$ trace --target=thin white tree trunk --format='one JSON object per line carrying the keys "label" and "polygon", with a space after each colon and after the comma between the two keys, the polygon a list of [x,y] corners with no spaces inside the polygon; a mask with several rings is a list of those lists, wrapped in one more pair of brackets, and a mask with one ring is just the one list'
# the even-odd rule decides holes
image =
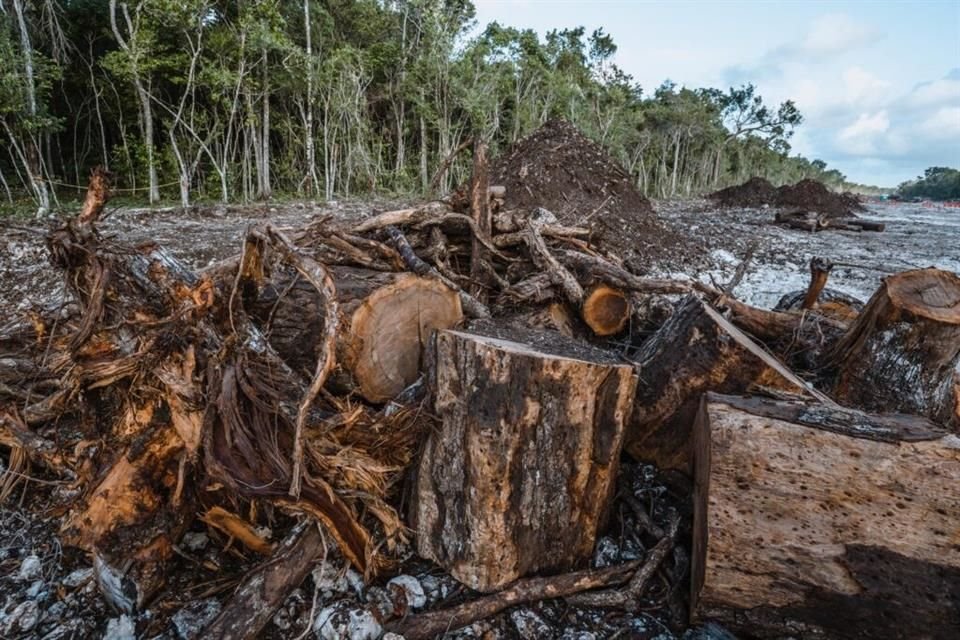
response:
{"label": "thin white tree trunk", "polygon": [[[154,139],[152,105],[149,91],[145,86],[139,71],[139,58],[140,52],[132,50],[127,40],[123,38],[117,25],[116,16],[117,0],[110,0],[110,17],[111,27],[118,44],[130,58],[134,86],[140,103],[142,132],[147,155],[149,188],[148,197],[151,204],[159,201],[159,190],[154,155]],[[132,38],[135,34],[135,30],[125,2],[121,6],[128,31]]]}
{"label": "thin white tree trunk", "polygon": [[306,102],[305,145],[307,168],[307,191],[312,197],[318,191],[318,179],[316,170],[313,115],[314,105],[313,79],[314,71],[312,44],[312,28],[310,17],[309,0],[304,0],[303,5],[304,9],[306,48],[307,70]]}
{"label": "thin white tree trunk", "polygon": [[[24,62],[28,108],[31,119],[36,119],[37,111],[33,56],[33,51],[31,43],[21,0],[13,0],[13,6],[17,19]],[[28,134],[27,149],[22,153],[25,157],[25,168],[29,175],[37,200],[38,208],[37,215],[42,216],[50,211],[50,199],[40,162],[40,149],[37,140],[33,134]]]}

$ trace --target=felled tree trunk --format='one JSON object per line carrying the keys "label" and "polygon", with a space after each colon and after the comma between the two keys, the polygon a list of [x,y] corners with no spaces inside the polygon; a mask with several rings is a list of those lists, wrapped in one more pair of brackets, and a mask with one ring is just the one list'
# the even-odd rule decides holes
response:
{"label": "felled tree trunk", "polygon": [[853,325],[836,346],[831,357],[837,372],[834,393],[838,400],[870,411],[915,413],[960,430],[960,277],[952,273],[935,269],[924,269],[905,272],[887,277]]}
{"label": "felled tree trunk", "polygon": [[807,387],[783,366],[695,295],[684,299],[669,320],[646,341],[633,359],[637,367],[639,382],[625,447],[630,454],[639,460],[656,464],[659,468],[679,470],[689,474],[691,470],[691,427],[702,394],[707,391],[741,393],[756,385],[801,392]]}
{"label": "felled tree trunk", "polygon": [[873,415],[815,404],[706,395],[695,426],[696,462],[692,613],[694,620],[715,619],[755,637],[906,638],[954,639],[960,626],[960,548],[957,544],[960,503],[956,499],[960,475],[960,441],[924,417]]}
{"label": "felled tree trunk", "polygon": [[474,332],[444,331],[437,334],[434,391],[435,411],[443,426],[428,439],[419,465],[413,509],[419,554],[437,562],[470,588],[492,592],[522,576],[541,571],[568,570],[589,559],[613,490],[626,420],[629,414],[636,383],[631,367],[618,364],[607,355],[554,334],[515,329],[501,330],[486,323],[470,329]]}
{"label": "felled tree trunk", "polygon": [[[370,402],[382,403],[390,400],[417,379],[421,368],[422,348],[434,330],[452,327],[462,321],[463,315],[457,293],[439,281],[406,273],[383,272],[351,267],[334,267],[330,269],[336,289],[340,321],[337,337],[337,360],[339,368],[334,377],[335,384],[358,393]],[[322,301],[313,287],[292,275],[276,285],[267,287],[256,293],[255,314],[278,353],[296,370],[309,370],[315,364],[323,330]]]}

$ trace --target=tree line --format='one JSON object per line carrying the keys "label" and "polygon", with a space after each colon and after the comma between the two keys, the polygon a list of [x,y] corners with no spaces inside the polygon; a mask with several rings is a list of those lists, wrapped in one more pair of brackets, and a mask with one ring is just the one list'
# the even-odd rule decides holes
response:
{"label": "tree line", "polygon": [[[778,184],[813,177],[837,188],[848,187],[843,174],[822,162],[791,155],[789,140],[804,118],[791,101],[769,106],[752,84],[728,89],[680,87],[668,81],[648,93],[612,61],[617,45],[601,29],[588,34],[583,27],[552,30],[544,36],[495,23],[477,30],[470,0],[0,0],[0,188],[9,204],[29,196],[42,211],[55,206],[66,185],[83,185],[92,165],[105,164],[121,187],[151,203],[175,198],[185,207],[195,200],[249,201],[281,194],[330,199],[371,192],[428,192],[434,170],[469,138],[482,137],[496,153],[554,116],[567,118],[608,149],[630,173],[641,191],[656,198],[698,194],[760,175]],[[469,173],[468,158],[458,158],[437,187],[445,192]]]}
{"label": "tree line", "polygon": [[918,198],[944,201],[949,200],[960,200],[960,170],[944,167],[931,167],[926,169],[923,175],[914,180],[904,182],[897,188],[897,194],[903,198]]}

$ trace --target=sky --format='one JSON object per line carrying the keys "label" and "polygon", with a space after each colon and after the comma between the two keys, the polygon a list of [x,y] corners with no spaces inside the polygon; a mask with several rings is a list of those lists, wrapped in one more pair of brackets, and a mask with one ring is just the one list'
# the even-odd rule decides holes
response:
{"label": "sky", "polygon": [[770,104],[792,98],[806,119],[791,140],[794,152],[823,160],[855,182],[890,187],[921,174],[927,166],[960,166],[960,0],[861,1],[672,1],[476,0],[478,29],[492,21],[543,33],[555,28],[585,26],[588,33],[601,26],[619,46],[613,61],[650,93],[666,79],[691,88],[708,86],[726,88],[752,82]]}

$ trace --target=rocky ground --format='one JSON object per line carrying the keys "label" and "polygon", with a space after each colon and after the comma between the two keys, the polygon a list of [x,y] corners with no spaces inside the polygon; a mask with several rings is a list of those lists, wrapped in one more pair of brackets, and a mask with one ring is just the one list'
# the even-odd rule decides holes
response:
{"label": "rocky ground", "polygon": [[[866,300],[885,274],[916,267],[933,266],[960,272],[960,214],[955,210],[908,205],[873,205],[861,216],[887,223],[885,233],[824,232],[815,234],[773,226],[770,209],[715,209],[708,201],[656,202],[655,207],[664,225],[706,251],[677,250],[652,273],[726,283],[749,248],[755,244],[753,260],[735,294],[749,304],[771,308],[784,293],[806,287],[810,257],[823,256],[838,264],[831,275],[831,287]],[[46,496],[58,489],[53,479],[38,479],[17,490],[0,508],[0,638],[193,638],[218,609],[244,568],[255,561],[219,544],[198,527],[183,540],[180,560],[194,577],[190,584],[170,585],[167,596],[132,619],[109,610],[99,597],[85,556],[61,547],[56,536],[60,515],[45,508]],[[397,206],[388,202],[355,202],[331,205],[293,204],[264,207],[200,207],[196,211],[124,209],[114,211],[101,230],[127,241],[153,241],[165,245],[195,270],[237,252],[248,224],[269,221],[280,226],[298,226],[319,215],[358,217]],[[629,615],[567,609],[557,602],[521,608],[448,636],[452,638],[557,638],[584,640],[604,638],[723,638],[721,629],[695,630],[679,636],[670,631],[678,603],[669,579],[652,590],[649,610]],[[327,558],[275,616],[267,634],[273,638],[340,638],[345,625],[354,625],[356,638],[376,637],[377,625],[359,614],[358,602],[379,597],[386,585],[365,586],[338,558]],[[38,304],[56,304],[63,286],[47,263],[43,241],[44,225],[20,221],[0,225],[0,307],[7,317]],[[462,588],[449,577],[411,561],[399,583],[416,603],[431,607],[463,597]],[[633,464],[619,487],[647,505],[651,519],[662,525],[670,508],[683,509],[650,468]],[[644,542],[631,515],[620,508],[610,534],[598,544],[596,566],[627,560],[642,553]],[[670,571],[680,572],[687,561],[681,548],[673,555]],[[226,579],[222,567],[232,568]]]}

